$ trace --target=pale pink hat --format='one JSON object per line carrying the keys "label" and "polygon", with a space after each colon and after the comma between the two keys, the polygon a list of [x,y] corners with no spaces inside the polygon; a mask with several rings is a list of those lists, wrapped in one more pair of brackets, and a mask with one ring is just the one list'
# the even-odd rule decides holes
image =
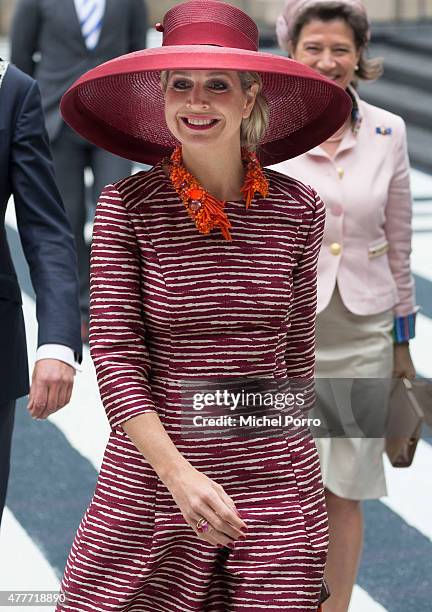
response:
{"label": "pale pink hat", "polygon": [[370,24],[365,5],[361,0],[285,0],[285,6],[283,11],[278,17],[276,23],[276,32],[279,45],[282,49],[289,50],[289,44],[292,38],[292,34],[296,23],[298,19],[306,9],[318,4],[323,4],[338,3],[348,5],[357,11],[365,17],[369,24],[369,29],[367,35],[367,40],[370,40]]}

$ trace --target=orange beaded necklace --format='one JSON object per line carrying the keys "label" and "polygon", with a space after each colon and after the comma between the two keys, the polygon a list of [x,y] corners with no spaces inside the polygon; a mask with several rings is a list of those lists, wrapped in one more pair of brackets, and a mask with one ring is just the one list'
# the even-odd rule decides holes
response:
{"label": "orange beaded necklace", "polygon": [[[193,219],[198,230],[204,234],[209,234],[212,229],[219,227],[225,240],[232,240],[230,232],[231,224],[224,210],[225,202],[217,199],[206,191],[189,171],[184,167],[183,163],[181,147],[177,146],[169,161],[169,175],[174,187],[184,204],[189,215]],[[246,175],[241,191],[248,209],[256,192],[265,198],[268,194],[268,182],[264,175],[262,168],[255,154],[242,149],[242,160],[246,167]]]}

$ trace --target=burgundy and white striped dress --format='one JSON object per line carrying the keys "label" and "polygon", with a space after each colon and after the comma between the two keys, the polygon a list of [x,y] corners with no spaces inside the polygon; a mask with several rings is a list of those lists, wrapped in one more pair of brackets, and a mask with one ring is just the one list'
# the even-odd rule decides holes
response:
{"label": "burgundy and white striped dress", "polygon": [[[254,200],[249,210],[241,201],[226,202],[226,212],[232,224],[232,242],[225,241],[217,230],[206,236],[199,233],[160,165],[105,188],[97,208],[92,245],[90,346],[103,402],[112,429],[95,493],[78,530],[68,560],[62,584],[68,602],[56,610],[162,612],[317,611],[328,542],[327,523],[319,464],[314,441],[307,437],[275,437],[190,441],[180,436],[180,381],[194,378],[231,377],[313,377],[314,360],[314,327],[316,303],[316,265],[324,227],[324,207],[315,192],[298,181],[265,169],[270,185],[268,198]],[[246,540],[236,542],[234,550],[219,548],[199,540],[180,512],[166,488],[123,431],[121,422],[148,411],[156,411],[180,452],[199,470],[225,487],[249,528]]]}

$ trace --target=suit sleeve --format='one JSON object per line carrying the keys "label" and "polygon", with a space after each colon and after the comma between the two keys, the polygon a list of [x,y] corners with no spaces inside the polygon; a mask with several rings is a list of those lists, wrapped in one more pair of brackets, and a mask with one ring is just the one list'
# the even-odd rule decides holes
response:
{"label": "suit sleeve", "polygon": [[38,49],[39,32],[41,24],[41,20],[40,9],[38,0],[18,0],[12,20],[10,40],[11,46],[11,62],[28,75],[33,76],[35,69],[35,63],[33,59],[33,55]]}
{"label": "suit sleeve", "polygon": [[397,286],[399,301],[394,310],[395,320],[395,332],[401,325],[401,330],[405,327],[412,328],[412,333],[408,333],[407,337],[398,339],[408,339],[414,335],[413,330],[416,310],[415,303],[414,280],[411,272],[410,263],[412,228],[412,200],[410,186],[409,162],[407,148],[406,128],[404,122],[400,118],[400,125],[395,131],[394,173],[390,185],[386,210],[385,231],[389,245],[389,265]]}
{"label": "suit sleeve", "polygon": [[146,48],[146,44],[148,25],[148,14],[146,5],[144,0],[131,0],[131,17],[129,29],[130,34],[129,45],[129,52],[134,52]]}
{"label": "suit sleeve", "polygon": [[32,282],[36,295],[36,311],[38,323],[38,346],[45,344],[62,344],[81,354],[79,299],[76,253],[72,234],[55,181],[38,86],[35,81],[29,79],[29,86],[23,90],[22,100],[13,131],[9,161],[11,186],[14,198],[19,232],[25,256],[28,263]]}
{"label": "suit sleeve", "polygon": [[90,351],[95,366],[101,397],[110,425],[114,429],[130,418],[148,412],[157,412],[148,379],[151,364],[146,342],[146,332],[142,314],[140,258],[135,233],[119,192],[112,186],[104,189],[97,204],[93,233],[90,280]]}
{"label": "suit sleeve", "polygon": [[317,301],[317,269],[318,257],[323,237],[325,216],[325,208],[316,191],[310,188],[309,195],[312,194],[312,209],[299,230],[298,235],[302,249],[293,272],[293,294],[289,320],[290,324],[287,334],[287,347],[285,356],[287,377],[292,378],[301,378],[310,380],[314,377],[315,354],[315,325]]}

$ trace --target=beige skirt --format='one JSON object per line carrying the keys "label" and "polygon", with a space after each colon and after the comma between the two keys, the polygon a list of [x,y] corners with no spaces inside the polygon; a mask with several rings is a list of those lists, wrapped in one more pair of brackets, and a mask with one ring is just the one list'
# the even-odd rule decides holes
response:
{"label": "beige skirt", "polygon": [[[328,307],[317,316],[316,341],[316,377],[337,379],[346,378],[391,378],[393,367],[393,311],[388,311],[374,315],[361,316],[351,313],[343,303],[337,286]],[[387,494],[383,460],[384,442],[382,438],[317,438],[316,442],[320,458],[323,480],[325,487],[340,497],[357,500],[379,498]],[[349,414],[350,386],[347,380],[347,386],[337,384],[337,395],[333,394],[334,399],[340,406],[339,413]],[[379,407],[385,414],[385,400]],[[318,380],[317,392],[320,393]]]}

